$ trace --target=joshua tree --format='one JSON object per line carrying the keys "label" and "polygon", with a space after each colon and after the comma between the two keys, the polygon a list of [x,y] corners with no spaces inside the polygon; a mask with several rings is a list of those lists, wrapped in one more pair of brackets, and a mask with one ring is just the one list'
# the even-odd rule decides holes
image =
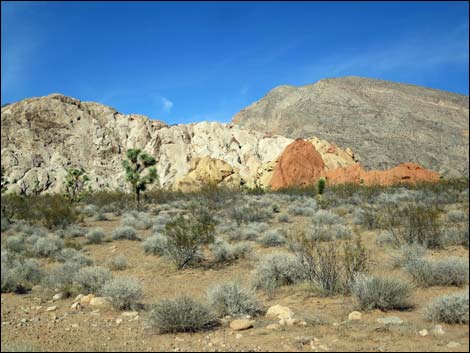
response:
{"label": "joshua tree", "polygon": [[[139,149],[129,149],[126,154],[127,158],[122,163],[125,173],[126,181],[130,183],[136,195],[137,205],[138,210],[140,210],[140,193],[146,190],[148,184],[154,183],[157,179],[157,173],[155,168],[153,167],[156,163],[155,158],[142,151]],[[147,172],[144,176],[144,173],[147,169]]]}
{"label": "joshua tree", "polygon": [[82,198],[83,194],[86,184],[89,180],[88,176],[85,174],[83,169],[73,168],[69,168],[71,169],[67,169],[67,174],[66,178],[64,182],[66,188],[66,192],[68,197],[71,202],[78,202]]}

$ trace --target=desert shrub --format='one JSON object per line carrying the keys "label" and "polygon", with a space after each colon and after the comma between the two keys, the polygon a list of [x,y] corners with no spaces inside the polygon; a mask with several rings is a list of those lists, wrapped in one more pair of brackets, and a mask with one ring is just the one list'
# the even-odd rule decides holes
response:
{"label": "desert shrub", "polygon": [[446,259],[438,261],[432,261],[421,258],[414,261],[409,261],[404,268],[406,272],[411,275],[415,282],[424,287],[435,286],[456,286],[460,287],[468,284],[469,270],[469,266],[468,262],[461,258],[455,257],[450,257]]}
{"label": "desert shrub", "polygon": [[36,284],[40,283],[44,273],[37,261],[30,259],[4,259],[4,255],[2,251],[1,281],[1,293],[7,292],[24,293],[31,289]]}
{"label": "desert shrub", "polygon": [[112,234],[112,239],[115,240],[119,240],[123,239],[130,240],[140,240],[137,235],[133,227],[123,226],[125,227],[120,227],[114,230]]}
{"label": "desert shrub", "polygon": [[349,241],[343,244],[343,253],[342,264],[344,276],[343,281],[344,285],[343,286],[345,291],[349,291],[351,285],[356,275],[361,274],[369,273],[370,254],[364,246],[360,237],[356,237],[355,241]]}
{"label": "desert shrub", "polygon": [[253,316],[263,312],[262,308],[255,293],[248,289],[241,287],[239,283],[235,282],[226,283],[217,285],[209,289],[208,294],[208,305],[217,313],[218,317],[223,317],[227,315],[235,316],[240,315],[249,315]]}
{"label": "desert shrub", "polygon": [[277,204],[272,204],[271,207],[273,213],[279,213],[280,211],[280,206]]}
{"label": "desert shrub", "polygon": [[82,293],[87,293],[100,294],[100,292],[105,283],[112,279],[112,275],[110,271],[104,267],[96,266],[91,267],[85,267],[81,268],[75,276],[74,281],[76,285],[78,290]]}
{"label": "desert shrub", "polygon": [[386,311],[394,309],[401,310],[410,308],[409,298],[412,293],[412,286],[396,278],[378,277],[374,277],[358,274],[352,283],[351,288],[351,292],[358,301],[361,309],[366,310],[378,309]]}
{"label": "desert shrub", "polygon": [[244,242],[232,245],[221,239],[217,239],[211,246],[211,250],[214,257],[214,261],[220,263],[225,263],[234,261],[238,259],[247,257],[248,254],[251,253],[252,249],[251,244]]}
{"label": "desert shrub", "polygon": [[395,243],[395,238],[394,238],[392,233],[387,230],[383,230],[385,231],[379,231],[381,232],[377,235],[376,242],[377,246],[394,245]]}
{"label": "desert shrub", "polygon": [[167,247],[167,238],[164,236],[160,234],[156,234],[146,239],[142,244],[145,253],[148,254],[163,256],[165,255]]}
{"label": "desert shrub", "polygon": [[353,223],[359,225],[364,225],[366,229],[372,230],[378,228],[380,224],[379,214],[375,208],[368,206],[370,207],[359,208],[354,211],[353,216]]}
{"label": "desert shrub", "polygon": [[275,253],[269,254],[262,258],[255,270],[253,284],[256,289],[265,289],[270,290],[281,286],[295,284],[304,280],[304,273],[298,260],[293,254],[279,252]]}
{"label": "desert shrub", "polygon": [[2,216],[4,215],[2,213],[1,220],[1,228],[0,228],[2,233],[8,231],[10,229],[12,222],[11,220],[6,217]]}
{"label": "desert shrub", "polygon": [[11,235],[13,236],[8,236],[6,239],[6,243],[5,245],[7,250],[18,253],[25,251],[27,247],[25,243],[24,237],[19,235]]}
{"label": "desert shrub", "polygon": [[426,319],[436,322],[441,322],[451,324],[469,324],[469,292],[467,291],[439,297],[432,301],[426,308],[425,315]]}
{"label": "desert shrub", "polygon": [[468,223],[464,225],[456,225],[452,227],[444,227],[442,234],[442,240],[443,244],[448,245],[462,245],[468,249],[469,243]]}
{"label": "desert shrub", "polygon": [[230,262],[235,260],[232,248],[230,244],[223,240],[218,239],[212,244],[211,249],[212,253],[214,257],[214,261],[220,263]]}
{"label": "desert shrub", "polygon": [[147,229],[151,228],[153,224],[153,220],[149,217],[149,215],[143,212],[136,212],[135,211],[124,214],[121,220],[121,225],[123,226],[132,227],[136,229],[146,230]]}
{"label": "desert shrub", "polygon": [[263,246],[268,247],[275,247],[285,245],[286,241],[283,235],[277,230],[271,230],[267,232],[259,239],[259,241]]}
{"label": "desert shrub", "polygon": [[343,218],[332,212],[327,210],[319,210],[314,214],[313,219],[315,223],[319,224],[332,225],[339,224],[343,224],[345,223],[344,218]]}
{"label": "desert shrub", "polygon": [[288,214],[295,216],[312,216],[314,213],[314,207],[313,209],[308,207],[296,205],[290,205],[287,210]]}
{"label": "desert shrub", "polygon": [[264,232],[270,228],[266,223],[259,223],[255,222],[240,227],[233,232],[228,235],[231,240],[249,240],[256,241],[260,235]]}
{"label": "desert shrub", "polygon": [[110,269],[116,271],[121,271],[126,269],[128,265],[127,264],[127,260],[124,256],[120,255],[117,255],[117,256],[109,258],[106,262],[106,266]]}
{"label": "desert shrub", "polygon": [[272,217],[272,213],[270,210],[263,207],[255,202],[251,201],[246,205],[242,206],[234,206],[229,209],[228,214],[230,218],[234,220],[239,227],[243,223],[258,222],[262,222],[268,220]]}
{"label": "desert shrub", "polygon": [[252,248],[251,244],[247,242],[241,242],[234,245],[231,245],[233,255],[235,259],[246,258],[251,254],[253,249]]}
{"label": "desert shrub", "polygon": [[167,223],[164,230],[164,234],[167,239],[167,244],[166,255],[176,266],[179,269],[189,266],[200,258],[201,250],[202,246],[210,244],[214,242],[215,221],[209,212],[203,209],[192,208],[187,217],[181,215],[173,221]]}
{"label": "desert shrub", "polygon": [[81,237],[85,235],[86,235],[87,231],[85,228],[75,225],[71,225],[64,229],[60,229],[56,234],[59,233],[59,234],[63,232],[63,237],[66,238],[74,238]]}
{"label": "desert shrub", "polygon": [[183,296],[175,299],[165,299],[154,305],[150,313],[150,323],[154,326],[158,328],[161,333],[176,332],[194,332],[210,328],[216,325],[216,318],[208,306],[193,299],[187,296]]}
{"label": "desert shrub", "polygon": [[34,255],[38,257],[52,257],[57,253],[64,248],[64,241],[58,237],[51,234],[50,236],[43,238],[38,239],[34,245],[32,250]]}
{"label": "desert shrub", "polygon": [[88,204],[83,207],[81,211],[82,213],[83,214],[88,217],[93,217],[99,210],[99,209],[96,205],[92,204]]}
{"label": "desert shrub", "polygon": [[56,253],[55,258],[58,261],[63,263],[66,262],[73,262],[79,265],[80,267],[85,266],[90,266],[93,262],[92,260],[77,250],[72,248],[66,248],[59,251],[61,252]]}
{"label": "desert shrub", "polygon": [[103,239],[105,238],[105,234],[102,229],[91,229],[86,235],[86,239],[89,244],[98,244],[102,243]]}
{"label": "desert shrub", "polygon": [[94,220],[97,221],[108,221],[109,219],[106,215],[102,210],[99,210],[94,216]]}
{"label": "desert shrub", "polygon": [[443,245],[441,237],[441,224],[439,220],[439,216],[440,210],[434,206],[428,206],[410,205],[402,209],[398,207],[388,207],[383,214],[383,226],[390,231],[394,238],[397,246],[408,244],[416,243],[428,248],[439,248]]}
{"label": "desert shrub", "polygon": [[111,298],[111,302],[113,306],[120,310],[133,308],[142,297],[142,287],[138,281],[134,279],[130,278],[116,278],[107,282],[104,286],[101,291],[102,295],[106,296]]}
{"label": "desert shrub", "polygon": [[397,256],[392,257],[392,267],[404,267],[409,263],[414,262],[421,259],[426,253],[426,249],[420,245],[416,244],[403,244],[399,249]]}
{"label": "desert shrub", "polygon": [[289,216],[285,214],[283,215],[279,215],[278,220],[279,222],[284,223],[288,223],[289,221]]}
{"label": "desert shrub", "polygon": [[307,230],[307,236],[310,240],[315,241],[330,241],[351,238],[351,232],[348,227],[341,223],[332,225],[320,223],[318,223],[315,219]]}
{"label": "desert shrub", "polygon": [[57,195],[49,195],[45,196],[42,196],[43,200],[39,205],[35,205],[38,209],[38,218],[41,219],[44,225],[45,226],[50,229],[61,228],[65,228],[69,225],[75,223],[79,218],[79,214],[75,208],[68,202],[67,202],[61,197]]}
{"label": "desert shrub", "polygon": [[58,290],[65,293],[70,294],[75,292],[74,279],[76,274],[82,266],[76,262],[71,262],[69,261],[54,267],[44,278],[42,283],[45,287],[54,290]]}
{"label": "desert shrub", "polygon": [[452,210],[447,213],[447,217],[448,221],[455,223],[463,222],[467,220],[467,215],[464,211],[460,210]]}

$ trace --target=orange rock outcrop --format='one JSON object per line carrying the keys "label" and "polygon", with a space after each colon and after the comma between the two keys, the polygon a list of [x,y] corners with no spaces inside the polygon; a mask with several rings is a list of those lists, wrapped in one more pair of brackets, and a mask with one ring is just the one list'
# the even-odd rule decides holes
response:
{"label": "orange rock outcrop", "polygon": [[367,171],[358,163],[341,168],[327,169],[321,155],[310,142],[298,139],[286,147],[274,169],[273,177],[270,182],[270,186],[274,190],[292,186],[304,186],[315,185],[320,177],[326,178],[328,185],[333,185],[347,183],[351,183],[369,185],[382,185],[386,186],[403,183],[430,182],[437,182],[440,178],[440,174],[436,172],[428,170],[415,163],[404,163],[388,170],[375,170]]}
{"label": "orange rock outcrop", "polygon": [[345,183],[362,183],[366,185],[382,185],[386,186],[403,183],[430,182],[437,182],[440,178],[440,174],[436,172],[428,170],[415,163],[404,163],[387,170],[381,171],[377,170],[365,171],[361,165],[359,164],[354,165],[343,168],[339,168],[327,171],[322,175],[327,179],[327,183],[330,185]]}
{"label": "orange rock outcrop", "polygon": [[325,168],[325,165],[320,154],[310,142],[301,139],[297,139],[286,147],[281,156],[274,170],[270,183],[271,189],[278,189],[290,186],[306,186],[314,184],[321,176]]}

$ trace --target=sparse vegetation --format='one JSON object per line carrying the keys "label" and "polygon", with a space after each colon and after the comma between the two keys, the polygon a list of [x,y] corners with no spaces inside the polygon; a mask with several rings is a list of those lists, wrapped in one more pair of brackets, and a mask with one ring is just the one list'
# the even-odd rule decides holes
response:
{"label": "sparse vegetation", "polygon": [[463,292],[438,297],[427,306],[425,314],[426,319],[437,322],[452,324],[469,324],[469,294],[468,290]]}
{"label": "sparse vegetation", "polygon": [[424,287],[435,286],[456,286],[460,287],[468,284],[469,276],[469,266],[468,261],[457,257],[451,257],[438,261],[432,261],[421,258],[416,259],[412,261],[408,261],[404,268],[407,273],[409,273],[417,284]]}
{"label": "sparse vegetation", "polygon": [[99,266],[92,267],[84,267],[80,269],[74,277],[74,281],[77,286],[77,290],[81,293],[88,294],[90,293],[95,294],[99,294],[105,283],[111,280],[112,276],[111,272],[107,269]]}
{"label": "sparse vegetation", "polygon": [[111,297],[111,302],[113,306],[120,310],[127,309],[132,309],[138,302],[142,297],[143,293],[141,284],[137,280],[130,278],[116,278],[106,282],[101,291],[101,294],[107,297]]}
{"label": "sparse vegetation", "polygon": [[237,282],[226,283],[217,285],[209,289],[208,294],[208,302],[211,308],[217,313],[218,317],[223,317],[227,315],[235,316],[240,315],[249,315],[254,316],[263,312],[261,305],[258,300],[255,293],[248,289],[244,288]]}
{"label": "sparse vegetation", "polygon": [[394,309],[397,310],[402,310],[410,308],[411,306],[409,299],[412,293],[412,286],[395,278],[391,278],[373,277],[361,274],[355,275],[355,277],[351,285],[351,292],[357,300],[361,309],[366,310],[378,309],[386,311]]}
{"label": "sparse vegetation", "polygon": [[175,299],[165,299],[154,305],[154,306],[150,314],[150,321],[153,326],[159,329],[160,333],[177,332],[194,332],[210,328],[216,325],[216,318],[209,307],[193,299],[186,296],[183,296]]}

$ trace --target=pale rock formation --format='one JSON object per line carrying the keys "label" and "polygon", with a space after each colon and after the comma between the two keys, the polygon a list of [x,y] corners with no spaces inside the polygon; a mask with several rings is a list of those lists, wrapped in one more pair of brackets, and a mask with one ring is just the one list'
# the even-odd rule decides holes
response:
{"label": "pale rock formation", "polygon": [[[114,109],[94,102],[85,102],[59,94],[53,94],[43,97],[26,99],[3,107],[1,111],[1,163],[9,182],[9,192],[30,194],[48,192],[63,192],[66,169],[72,167],[83,168],[90,179],[89,184],[93,190],[127,190],[121,163],[128,148],[140,148],[155,157],[159,180],[153,187],[172,188],[177,181],[181,185],[194,178],[197,185],[206,171],[201,174],[201,170],[220,165],[222,174],[230,174],[216,179],[231,185],[241,183],[251,186],[259,185],[264,186],[268,185],[277,160],[283,151],[293,140],[289,138],[242,129],[236,125],[210,122],[170,126],[160,121],[134,114],[121,114]],[[311,139],[318,145],[327,166],[334,165],[347,166],[354,160],[338,148],[334,154],[327,150],[332,146],[325,141]]]}

